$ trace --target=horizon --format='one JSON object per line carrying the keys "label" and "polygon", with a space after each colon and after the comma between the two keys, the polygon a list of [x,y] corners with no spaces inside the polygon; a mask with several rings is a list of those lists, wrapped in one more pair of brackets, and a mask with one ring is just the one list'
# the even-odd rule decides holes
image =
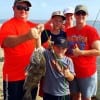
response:
{"label": "horizon", "polygon": [[[92,26],[96,28],[99,34],[100,34],[100,20],[95,20],[97,19],[93,20],[87,20],[87,24]],[[36,23],[45,23],[47,21],[49,20],[38,19],[40,20],[36,19],[37,20],[33,19],[30,19],[28,20]],[[0,19],[0,26],[5,22],[9,19]]]}
{"label": "horizon", "polygon": [[[49,21],[46,19],[27,19],[30,21]],[[93,21],[100,22],[100,20],[97,19],[97,20],[88,19],[87,21]],[[10,19],[0,19],[0,22],[3,22],[8,20]]]}

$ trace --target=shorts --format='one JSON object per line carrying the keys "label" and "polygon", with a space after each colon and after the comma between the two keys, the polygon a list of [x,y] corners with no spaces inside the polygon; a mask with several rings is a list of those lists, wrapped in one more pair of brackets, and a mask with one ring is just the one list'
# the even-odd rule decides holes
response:
{"label": "shorts", "polygon": [[82,96],[85,98],[89,98],[95,95],[96,95],[97,89],[97,73],[96,71],[93,75],[87,78],[75,78],[70,84],[70,89],[71,93],[77,93],[81,92]]}

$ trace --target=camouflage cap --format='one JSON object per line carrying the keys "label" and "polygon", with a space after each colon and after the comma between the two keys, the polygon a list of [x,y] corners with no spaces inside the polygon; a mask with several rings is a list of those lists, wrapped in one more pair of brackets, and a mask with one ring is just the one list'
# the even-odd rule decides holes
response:
{"label": "camouflage cap", "polygon": [[16,5],[16,3],[26,2],[29,6],[30,8],[32,6],[31,2],[28,0],[15,0],[14,5]]}
{"label": "camouflage cap", "polygon": [[82,5],[77,5],[75,8],[75,13],[77,13],[79,11],[84,11],[87,15],[88,13],[88,11],[86,6]]}

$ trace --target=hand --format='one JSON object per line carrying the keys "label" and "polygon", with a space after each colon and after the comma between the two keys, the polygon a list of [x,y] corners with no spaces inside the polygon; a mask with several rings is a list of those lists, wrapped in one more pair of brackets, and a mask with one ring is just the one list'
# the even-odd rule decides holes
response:
{"label": "hand", "polygon": [[39,37],[38,30],[35,28],[31,28],[29,32],[31,38],[33,38],[38,39]]}
{"label": "hand", "polygon": [[82,55],[82,49],[81,51],[76,43],[75,46],[73,50],[73,54],[74,56],[78,56]]}
{"label": "hand", "polygon": [[52,49],[52,47],[53,41],[51,41],[51,37],[52,36],[48,37],[48,40],[42,44],[44,48],[45,47],[46,49],[50,48],[48,49]]}
{"label": "hand", "polygon": [[51,48],[52,50],[52,44],[54,44],[53,40],[52,42],[51,40],[51,36],[47,38],[49,39],[47,41],[50,49]]}
{"label": "hand", "polygon": [[63,69],[63,73],[65,78],[69,77],[70,73],[68,66],[67,68],[65,68]]}
{"label": "hand", "polygon": [[41,33],[44,29],[44,25],[43,24],[39,24],[37,27],[33,28],[31,28],[29,32],[28,32],[30,36],[30,38],[33,38],[38,39],[41,35]]}
{"label": "hand", "polygon": [[71,73],[68,67],[67,65],[67,67],[63,69],[63,73],[65,78],[69,81],[72,81],[74,78],[74,74]]}
{"label": "hand", "polygon": [[41,33],[44,29],[44,24],[40,24],[36,26],[37,30]]}

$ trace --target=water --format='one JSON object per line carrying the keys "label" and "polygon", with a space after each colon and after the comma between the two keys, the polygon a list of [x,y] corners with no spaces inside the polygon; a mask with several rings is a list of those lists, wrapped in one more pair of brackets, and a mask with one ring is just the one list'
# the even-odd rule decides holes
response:
{"label": "water", "polygon": [[[97,62],[98,76],[98,86],[97,97],[100,98],[100,57],[98,57]],[[89,21],[91,20],[87,21],[87,23],[93,26],[97,29],[97,30],[100,35],[100,21]],[[42,23],[46,22],[46,20],[32,20],[33,22]],[[0,23],[2,23],[6,20],[0,20]],[[0,59],[2,56],[0,53],[0,55]],[[1,59],[1,60],[2,60],[3,59]]]}
{"label": "water", "polygon": [[97,64],[98,76],[98,88],[97,95],[100,99],[100,58],[99,56],[97,60]]}

